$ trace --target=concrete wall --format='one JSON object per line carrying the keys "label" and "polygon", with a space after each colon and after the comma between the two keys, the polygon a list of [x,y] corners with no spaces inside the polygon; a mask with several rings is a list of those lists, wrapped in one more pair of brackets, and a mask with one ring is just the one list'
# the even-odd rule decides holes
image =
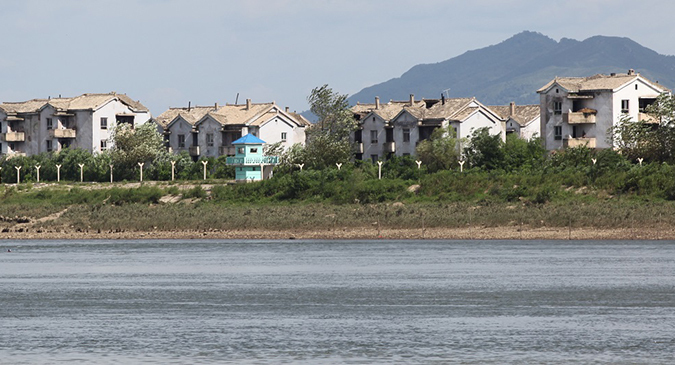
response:
{"label": "concrete wall", "polygon": [[[170,125],[169,128],[170,133],[169,138],[169,144],[172,149],[176,154],[182,151],[187,151],[192,145],[192,125],[187,122],[184,119],[180,118]],[[185,135],[185,146],[182,148],[179,147],[178,142],[179,135]]]}
{"label": "concrete wall", "polygon": [[480,109],[471,115],[460,123],[458,131],[458,138],[470,138],[473,132],[481,128],[488,127],[490,135],[500,135],[503,141],[505,138],[505,131],[503,126],[503,122],[495,119],[484,112],[484,111]]}
{"label": "concrete wall", "polygon": [[[382,159],[385,154],[384,150],[385,140],[386,142],[385,122],[382,118],[374,114],[370,114],[362,123],[362,138],[364,151],[363,154],[363,160],[370,160],[372,155],[377,155],[378,159]],[[377,135],[377,143],[371,143],[371,131],[376,131]]]}
{"label": "concrete wall", "polygon": [[[409,155],[414,156],[416,153],[416,148],[419,138],[418,119],[409,113],[402,113],[399,117],[392,121],[393,127],[394,125],[393,135],[396,146],[396,156],[400,156]],[[410,142],[403,142],[404,129],[408,129],[410,132]],[[364,152],[364,157],[366,156]]]}
{"label": "concrete wall", "polygon": [[[260,126],[258,138],[260,138],[268,144],[273,144],[278,142],[282,142],[282,145],[285,149],[290,147],[294,144],[299,143],[304,145],[305,139],[305,132],[304,127],[299,127],[283,115],[278,113],[277,115]],[[286,140],[282,141],[281,137],[282,133],[286,133]]]}
{"label": "concrete wall", "polygon": [[[200,148],[200,156],[216,157],[219,156],[219,148],[222,144],[222,134],[221,130],[222,128],[221,124],[209,117],[205,119],[197,125],[199,131],[198,138],[198,144]],[[207,135],[213,135],[213,145],[208,147],[207,140]]]}

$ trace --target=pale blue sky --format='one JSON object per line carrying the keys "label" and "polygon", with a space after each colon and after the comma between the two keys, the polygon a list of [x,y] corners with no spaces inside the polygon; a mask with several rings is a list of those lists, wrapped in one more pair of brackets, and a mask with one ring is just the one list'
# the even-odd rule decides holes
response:
{"label": "pale blue sky", "polygon": [[306,97],[312,88],[326,83],[341,93],[353,94],[365,87],[397,77],[416,64],[439,62],[471,50],[498,43],[524,30],[537,31],[556,40],[564,37],[582,40],[594,35],[627,37],[662,54],[675,55],[675,31],[672,25],[675,2],[611,0],[562,1],[428,0],[418,2],[409,0],[296,0],[238,0],[127,0],[105,1],[66,0],[0,0],[0,36],[4,47],[0,53],[0,101],[16,101],[62,95],[72,96],[87,92],[123,92],[145,104],[155,116],[172,106],[203,105],[233,103],[238,92],[240,102],[250,97],[254,102],[273,101],[299,111],[307,109]]}

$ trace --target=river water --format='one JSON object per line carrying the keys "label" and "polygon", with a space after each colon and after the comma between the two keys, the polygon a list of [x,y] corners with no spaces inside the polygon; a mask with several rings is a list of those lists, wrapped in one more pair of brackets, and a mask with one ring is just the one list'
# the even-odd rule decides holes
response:
{"label": "river water", "polygon": [[135,364],[290,363],[308,364],[325,363],[498,364],[547,363],[675,364],[675,242],[607,241],[268,241],[208,240],[200,241],[118,240],[114,241],[0,241],[0,364]]}

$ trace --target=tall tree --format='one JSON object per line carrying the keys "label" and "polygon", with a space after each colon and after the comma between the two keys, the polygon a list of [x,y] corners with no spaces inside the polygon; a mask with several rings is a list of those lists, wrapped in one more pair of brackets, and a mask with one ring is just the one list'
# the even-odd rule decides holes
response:
{"label": "tall tree", "polygon": [[131,178],[134,170],[138,163],[145,163],[144,168],[149,168],[151,163],[159,158],[163,155],[169,153],[164,146],[163,138],[153,123],[146,123],[135,128],[127,124],[122,124],[115,127],[112,134],[112,140],[111,159],[116,171],[122,173],[121,178]]}
{"label": "tall tree", "polygon": [[340,94],[334,91],[326,85],[313,89],[308,97],[310,109],[318,118],[318,122],[306,129],[307,139],[303,157],[309,167],[320,169],[350,160],[352,155],[352,146],[349,139],[350,135],[356,128],[356,122],[351,114],[347,100],[347,95]]}

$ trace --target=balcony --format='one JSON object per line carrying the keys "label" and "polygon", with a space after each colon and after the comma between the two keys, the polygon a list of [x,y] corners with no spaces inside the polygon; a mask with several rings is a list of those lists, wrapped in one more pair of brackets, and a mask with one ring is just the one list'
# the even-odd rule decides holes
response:
{"label": "balcony", "polygon": [[49,133],[50,138],[76,138],[76,130],[74,129],[51,129],[50,128]]}
{"label": "balcony", "polygon": [[236,150],[234,146],[220,146],[219,149],[219,155],[231,156],[236,154]]}
{"label": "balcony", "polygon": [[198,146],[193,146],[189,147],[189,155],[192,156],[199,156],[200,154],[200,147]]}
{"label": "balcony", "polygon": [[23,132],[7,132],[4,137],[6,142],[24,142],[25,140],[25,133]]}
{"label": "balcony", "polygon": [[226,157],[226,164],[231,165],[258,165],[262,164],[267,165],[271,165],[278,164],[278,156],[260,156],[256,157]]}
{"label": "balcony", "polygon": [[386,142],[385,145],[385,151],[389,153],[393,153],[396,151],[396,147],[395,142]]}
{"label": "balcony", "polygon": [[571,148],[576,147],[585,146],[589,148],[596,148],[596,138],[567,138],[563,140],[563,144],[564,148]]}
{"label": "balcony", "polygon": [[596,124],[596,113],[578,112],[563,113],[563,121],[571,125],[580,124]]}
{"label": "balcony", "polygon": [[356,142],[358,143],[354,143],[353,148],[353,152],[357,154],[361,154],[364,153],[364,149],[363,144],[362,142]]}

